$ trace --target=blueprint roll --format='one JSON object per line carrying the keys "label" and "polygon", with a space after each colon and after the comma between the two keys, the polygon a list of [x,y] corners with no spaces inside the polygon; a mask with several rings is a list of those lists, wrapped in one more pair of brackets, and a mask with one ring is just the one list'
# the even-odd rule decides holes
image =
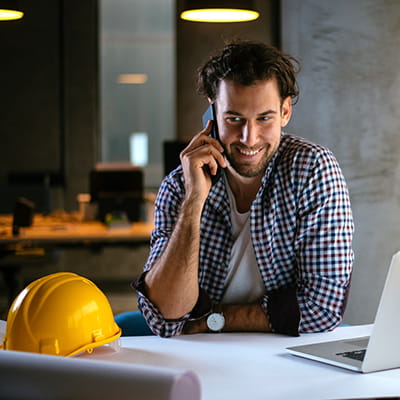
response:
{"label": "blueprint roll", "polygon": [[149,400],[201,400],[200,382],[196,374],[190,371],[138,365],[125,363],[75,358],[68,358],[30,353],[5,350],[0,350],[0,399],[21,399],[25,400],[36,399],[44,400],[49,399],[85,399],[108,400],[118,398],[122,399]]}

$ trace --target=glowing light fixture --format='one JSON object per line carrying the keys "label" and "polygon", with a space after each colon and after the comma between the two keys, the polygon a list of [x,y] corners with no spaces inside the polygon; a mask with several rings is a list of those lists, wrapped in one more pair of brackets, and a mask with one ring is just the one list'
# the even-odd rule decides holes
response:
{"label": "glowing light fixture", "polygon": [[17,1],[13,0],[0,0],[0,21],[4,21],[15,20],[23,18],[24,14],[20,8],[19,9]]}
{"label": "glowing light fixture", "polygon": [[121,84],[143,84],[147,82],[148,78],[147,74],[120,74],[118,77],[117,82]]}
{"label": "glowing light fixture", "polygon": [[199,22],[216,22],[220,23],[233,22],[242,22],[256,20],[259,16],[259,12],[252,6],[252,1],[246,0],[187,0],[185,9],[179,16],[184,20]]}

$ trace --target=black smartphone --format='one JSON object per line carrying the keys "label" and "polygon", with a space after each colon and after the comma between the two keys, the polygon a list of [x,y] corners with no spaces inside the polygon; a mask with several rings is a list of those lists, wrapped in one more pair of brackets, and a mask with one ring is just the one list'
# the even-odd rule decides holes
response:
{"label": "black smartphone", "polygon": [[[214,104],[210,104],[210,105],[205,112],[202,117],[203,127],[205,128],[209,120],[213,120],[210,136],[220,141],[216,117],[215,108]],[[213,186],[219,179],[222,173],[222,168],[218,167],[216,175],[212,175],[210,174],[208,166],[207,165],[206,169],[209,173],[211,177],[212,182]]]}

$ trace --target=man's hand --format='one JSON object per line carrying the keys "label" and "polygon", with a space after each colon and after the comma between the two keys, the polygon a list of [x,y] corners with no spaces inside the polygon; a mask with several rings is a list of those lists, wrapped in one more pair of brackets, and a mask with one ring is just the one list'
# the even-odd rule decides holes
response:
{"label": "man's hand", "polygon": [[211,177],[205,172],[204,167],[208,166],[211,174],[215,174],[219,166],[226,168],[226,161],[222,154],[224,150],[219,141],[209,136],[213,121],[209,121],[205,129],[198,133],[181,153],[181,159],[185,181],[185,195],[181,204],[178,218],[174,226],[172,234],[164,251],[145,276],[145,289],[149,298],[158,308],[165,319],[178,319],[192,310],[198,300],[199,292],[199,284],[198,280],[200,243],[200,230],[202,209],[211,187]]}
{"label": "man's hand", "polygon": [[191,141],[187,147],[181,152],[180,157],[185,179],[185,187],[187,195],[192,198],[196,198],[204,202],[211,187],[211,179],[204,167],[208,166],[209,170],[212,175],[216,175],[218,167],[226,168],[226,161],[222,154],[224,150],[223,147],[219,141],[209,136],[212,126],[212,121],[208,121],[206,128],[198,133]]}

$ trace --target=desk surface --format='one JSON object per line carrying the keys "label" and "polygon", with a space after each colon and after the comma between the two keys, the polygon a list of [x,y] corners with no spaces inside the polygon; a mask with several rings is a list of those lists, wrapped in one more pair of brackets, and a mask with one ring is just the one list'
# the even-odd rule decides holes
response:
{"label": "desk surface", "polygon": [[20,233],[14,237],[12,234],[12,216],[4,215],[0,215],[0,245],[10,245],[14,244],[31,245],[67,245],[77,243],[81,244],[84,243],[137,243],[139,242],[148,243],[153,226],[151,223],[137,222],[124,227],[114,227],[110,228],[99,222],[81,222],[76,218],[35,215],[33,226],[28,228],[20,228]]}
{"label": "desk surface", "polygon": [[118,352],[106,351],[104,347],[95,349],[94,353],[80,356],[86,359],[111,361],[151,366],[177,368],[194,371],[200,379],[203,400],[241,400],[245,399],[258,400],[272,399],[276,400],[303,399],[311,400],[360,398],[386,396],[400,396],[400,369],[363,374],[296,357],[287,353],[285,348],[293,345],[369,335],[372,325],[354,327],[342,327],[328,333],[303,335],[297,338],[271,334],[208,334],[188,335],[167,339],[152,336],[146,337],[126,337],[121,339],[122,349]]}

